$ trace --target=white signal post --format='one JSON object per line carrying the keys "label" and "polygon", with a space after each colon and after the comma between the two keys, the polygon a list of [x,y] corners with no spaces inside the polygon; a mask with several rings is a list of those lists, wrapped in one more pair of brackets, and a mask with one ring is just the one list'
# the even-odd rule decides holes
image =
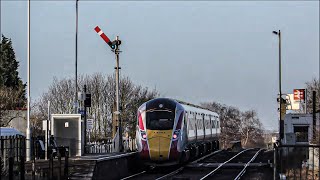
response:
{"label": "white signal post", "polygon": [[99,27],[100,26],[96,26],[94,29],[101,38],[111,47],[113,53],[114,51],[116,58],[116,68],[115,66],[116,72],[116,112],[113,113],[116,115],[116,120],[118,124],[119,142],[119,151],[121,152],[123,151],[122,140],[122,130],[120,114],[119,103],[119,68],[120,70],[119,63],[119,55],[121,51],[120,51],[119,47],[121,43],[120,39],[119,41],[119,36],[116,36],[116,41],[115,39],[112,43],[110,40],[105,34]]}

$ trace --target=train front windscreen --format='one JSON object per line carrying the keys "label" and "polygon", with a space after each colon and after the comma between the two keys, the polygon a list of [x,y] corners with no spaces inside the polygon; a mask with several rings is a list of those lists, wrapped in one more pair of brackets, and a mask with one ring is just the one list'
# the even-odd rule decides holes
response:
{"label": "train front windscreen", "polygon": [[146,125],[147,129],[154,130],[168,130],[173,129],[175,115],[174,112],[167,110],[153,110],[155,111],[150,111],[146,113]]}

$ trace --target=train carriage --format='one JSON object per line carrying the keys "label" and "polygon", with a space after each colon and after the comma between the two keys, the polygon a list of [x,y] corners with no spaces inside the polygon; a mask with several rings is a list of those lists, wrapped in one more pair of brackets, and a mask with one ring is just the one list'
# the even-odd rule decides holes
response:
{"label": "train carriage", "polygon": [[198,106],[192,105],[171,99],[165,98],[156,98],[141,105],[138,109],[138,113],[136,134],[137,148],[141,159],[143,159],[147,164],[160,165],[178,164],[191,158],[196,157],[219,148],[218,138],[220,133],[220,124],[218,114]]}

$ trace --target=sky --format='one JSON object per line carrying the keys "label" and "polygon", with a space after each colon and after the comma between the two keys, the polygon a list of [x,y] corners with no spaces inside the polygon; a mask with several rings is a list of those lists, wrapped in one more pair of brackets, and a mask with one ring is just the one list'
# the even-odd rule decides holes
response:
{"label": "sky", "polygon": [[[159,1],[97,1],[79,0],[78,69],[78,74],[92,74],[98,72],[108,75],[114,73],[115,58],[110,49],[96,33],[93,28],[98,25],[113,40],[118,34],[122,41],[120,58],[121,74],[129,77],[135,83],[152,89],[156,88],[163,97],[170,97],[196,104],[213,101],[237,107],[244,111],[255,109],[265,128],[276,130],[278,126],[278,118],[276,98],[279,90],[278,59],[278,37],[271,32],[280,29],[282,38],[282,93],[291,93],[296,88],[304,88],[306,82],[319,77],[319,1],[228,1],[224,2],[216,1],[177,1],[173,2]],[[54,77],[61,78],[74,78],[75,70],[75,1],[31,1],[31,100],[39,99],[42,93],[46,92]],[[1,33],[12,39],[17,58],[20,62],[19,73],[25,83],[27,79],[27,1],[8,1],[1,1]]]}

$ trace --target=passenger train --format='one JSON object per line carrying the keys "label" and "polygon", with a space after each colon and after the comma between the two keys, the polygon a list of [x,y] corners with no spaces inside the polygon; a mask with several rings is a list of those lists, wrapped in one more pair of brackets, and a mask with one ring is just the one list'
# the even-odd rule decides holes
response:
{"label": "passenger train", "polygon": [[219,143],[218,138],[221,131],[219,118],[218,114],[209,110],[200,107],[175,100],[166,98],[156,98],[142,104],[138,109],[137,115],[136,142],[140,158],[147,164],[157,166],[166,165],[172,165],[182,163],[212,151],[219,149]]}

